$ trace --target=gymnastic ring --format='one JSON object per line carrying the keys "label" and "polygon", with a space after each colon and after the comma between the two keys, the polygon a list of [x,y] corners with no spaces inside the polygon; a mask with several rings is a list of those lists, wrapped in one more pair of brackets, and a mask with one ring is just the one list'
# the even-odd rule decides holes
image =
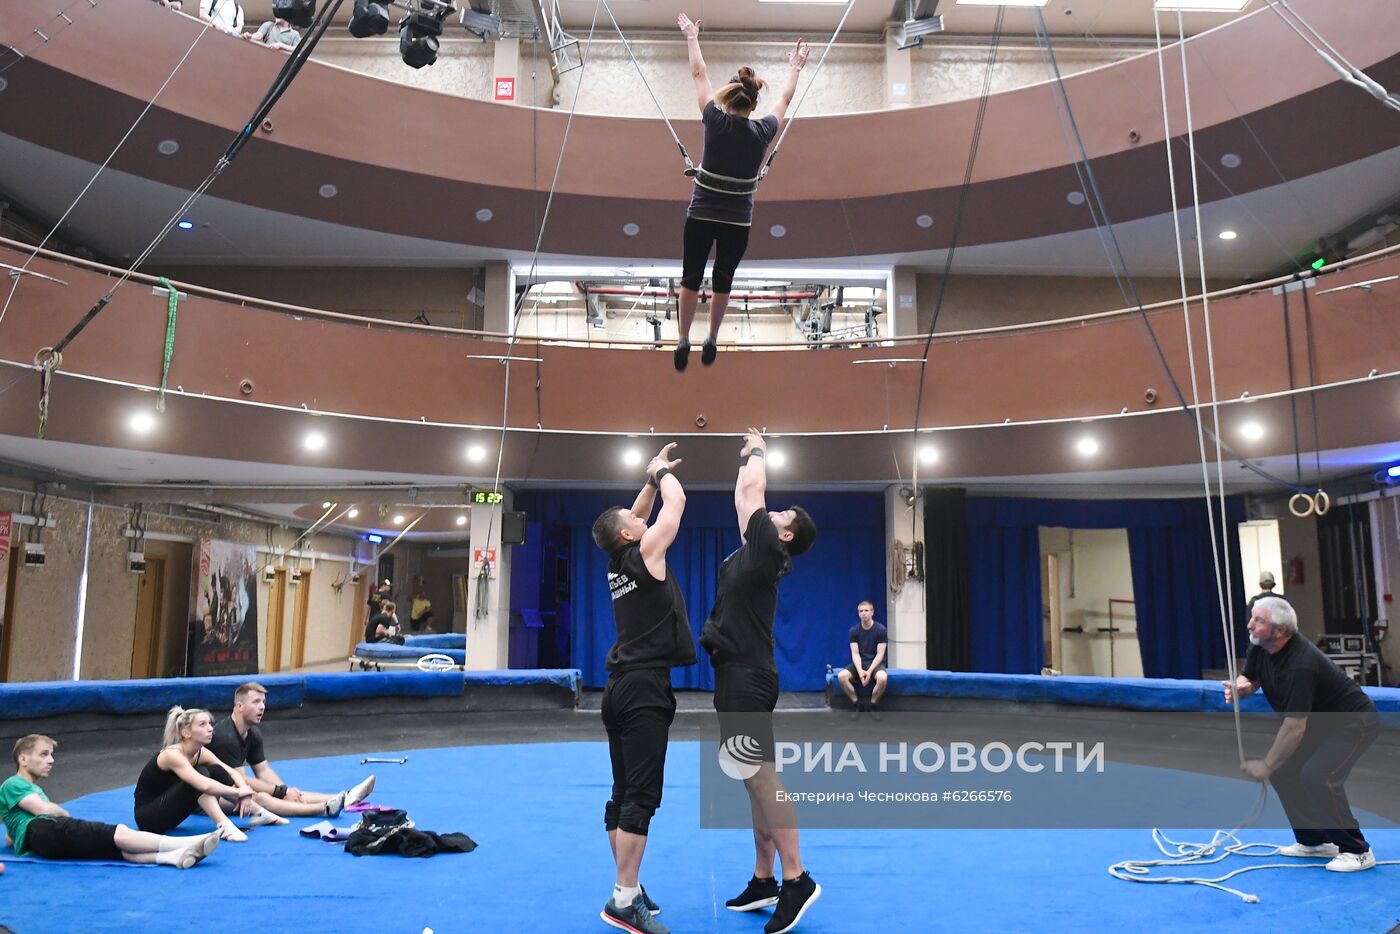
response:
{"label": "gymnastic ring", "polygon": [[34,356],[34,365],[36,369],[56,369],[61,365],[62,359],[62,353],[55,351],[53,347],[46,346],[39,349]]}
{"label": "gymnastic ring", "polygon": [[[1291,513],[1296,517],[1301,518],[1305,518],[1313,514],[1316,505],[1311,495],[1301,492],[1293,494],[1289,501],[1288,507]],[[1306,504],[1306,508],[1301,511],[1296,504],[1301,500]]]}
{"label": "gymnastic ring", "polygon": [[1320,517],[1326,515],[1330,510],[1331,503],[1330,496],[1324,491],[1319,489],[1312,497],[1314,514]]}
{"label": "gymnastic ring", "polygon": [[457,669],[457,664],[451,657],[441,653],[430,653],[419,658],[417,666],[420,671],[445,671]]}

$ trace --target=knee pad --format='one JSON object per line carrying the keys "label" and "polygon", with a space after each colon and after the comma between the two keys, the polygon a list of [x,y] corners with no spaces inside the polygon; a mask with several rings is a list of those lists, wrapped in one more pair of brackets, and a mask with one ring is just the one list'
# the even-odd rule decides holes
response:
{"label": "knee pad", "polygon": [[682,287],[693,291],[700,291],[703,280],[703,269],[702,271],[693,273],[686,273],[681,277],[680,282]]}
{"label": "knee pad", "polygon": [[647,802],[635,802],[629,801],[622,805],[620,819],[618,825],[619,829],[636,835],[647,836],[649,824],[658,805]]}
{"label": "knee pad", "polygon": [[604,816],[605,826],[605,830],[610,831],[618,829],[621,812],[621,805],[615,801],[609,800],[605,805],[605,812]]}

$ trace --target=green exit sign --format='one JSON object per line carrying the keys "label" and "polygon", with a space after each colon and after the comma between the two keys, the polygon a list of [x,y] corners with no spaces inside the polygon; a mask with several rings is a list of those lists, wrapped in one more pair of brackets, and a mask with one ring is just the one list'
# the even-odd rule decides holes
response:
{"label": "green exit sign", "polygon": [[503,494],[499,492],[481,491],[473,491],[471,495],[471,504],[491,505],[503,503],[504,498]]}

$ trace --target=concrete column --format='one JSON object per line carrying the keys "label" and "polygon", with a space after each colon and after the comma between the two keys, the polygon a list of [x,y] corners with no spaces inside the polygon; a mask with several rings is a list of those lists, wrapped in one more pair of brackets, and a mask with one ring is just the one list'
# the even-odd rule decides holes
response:
{"label": "concrete column", "polygon": [[483,311],[483,330],[494,333],[507,334],[513,333],[514,279],[509,262],[502,261],[487,261],[485,265],[485,290],[486,296]]}
{"label": "concrete column", "polygon": [[892,24],[886,28],[884,36],[885,47],[884,66],[884,107],[889,108],[909,107],[912,102],[912,72],[911,49],[900,50],[900,29],[898,25]]}
{"label": "concrete column", "polygon": [[[502,511],[510,508],[511,496],[510,491],[505,491],[506,503],[492,506],[474,505],[470,513],[470,545],[472,554],[469,573],[466,628],[467,638],[467,668],[471,670],[499,670],[508,668],[510,628],[510,549],[501,545]],[[494,575],[484,582],[479,579],[479,565],[475,557],[481,549],[494,550]]]}
{"label": "concrete column", "polygon": [[[918,581],[907,580],[897,594],[887,589],[887,602],[885,616],[889,639],[889,663],[891,668],[926,669],[926,625],[924,605],[924,584]],[[887,537],[886,541],[887,551],[896,539],[908,546],[915,539],[915,509],[907,505],[897,485],[885,489],[884,498]]]}
{"label": "concrete column", "polygon": [[891,288],[889,322],[889,337],[899,337],[914,336],[923,333],[919,325],[918,314],[917,275],[912,268],[895,266],[890,273]]}
{"label": "concrete column", "polygon": [[[523,87],[519,76],[520,64],[519,38],[498,38],[493,43],[494,57],[492,91],[492,100],[508,103],[520,103],[526,98],[527,88]],[[505,92],[508,85],[509,95]]]}

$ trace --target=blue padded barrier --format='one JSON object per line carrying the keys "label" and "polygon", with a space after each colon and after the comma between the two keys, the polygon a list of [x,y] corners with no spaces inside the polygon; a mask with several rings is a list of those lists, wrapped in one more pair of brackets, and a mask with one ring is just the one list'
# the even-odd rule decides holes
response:
{"label": "blue padded barrier", "polygon": [[385,661],[415,661],[429,654],[439,654],[448,656],[458,665],[464,665],[466,653],[464,649],[439,649],[390,643],[372,643],[360,642],[355,649],[355,656],[362,659]]}
{"label": "blue padded barrier", "polygon": [[[891,669],[887,691],[892,695],[993,699],[1139,710],[1180,711],[1227,711],[1232,708],[1225,702],[1221,685],[1216,681],[1194,680],[993,674]],[[1400,712],[1400,688],[1364,688],[1380,712]],[[1240,703],[1243,711],[1266,712],[1270,709],[1262,695],[1256,694]],[[835,671],[827,673],[828,686],[835,692],[840,693]]]}
{"label": "blue padded barrier", "polygon": [[434,633],[432,634],[410,634],[405,636],[405,645],[414,648],[447,649],[466,649],[466,633]]}
{"label": "blue padded barrier", "polygon": [[453,696],[462,694],[464,684],[462,671],[401,671],[397,672],[365,672],[317,673],[305,675],[305,700],[326,700],[333,701],[378,696]]}
{"label": "blue padded barrier", "polygon": [[467,685],[492,686],[529,685],[543,684],[564,687],[574,692],[578,691],[582,676],[580,669],[512,669],[492,671],[465,671],[465,681]]}
{"label": "blue padded barrier", "polygon": [[268,708],[294,708],[301,705],[303,694],[303,678],[299,675],[266,674],[211,677],[107,681],[18,682],[0,686],[0,719],[28,718],[79,712],[96,712],[120,714],[168,710],[177,704],[185,708],[202,707],[217,711],[231,708],[235,687],[254,679],[268,689],[267,704]]}

